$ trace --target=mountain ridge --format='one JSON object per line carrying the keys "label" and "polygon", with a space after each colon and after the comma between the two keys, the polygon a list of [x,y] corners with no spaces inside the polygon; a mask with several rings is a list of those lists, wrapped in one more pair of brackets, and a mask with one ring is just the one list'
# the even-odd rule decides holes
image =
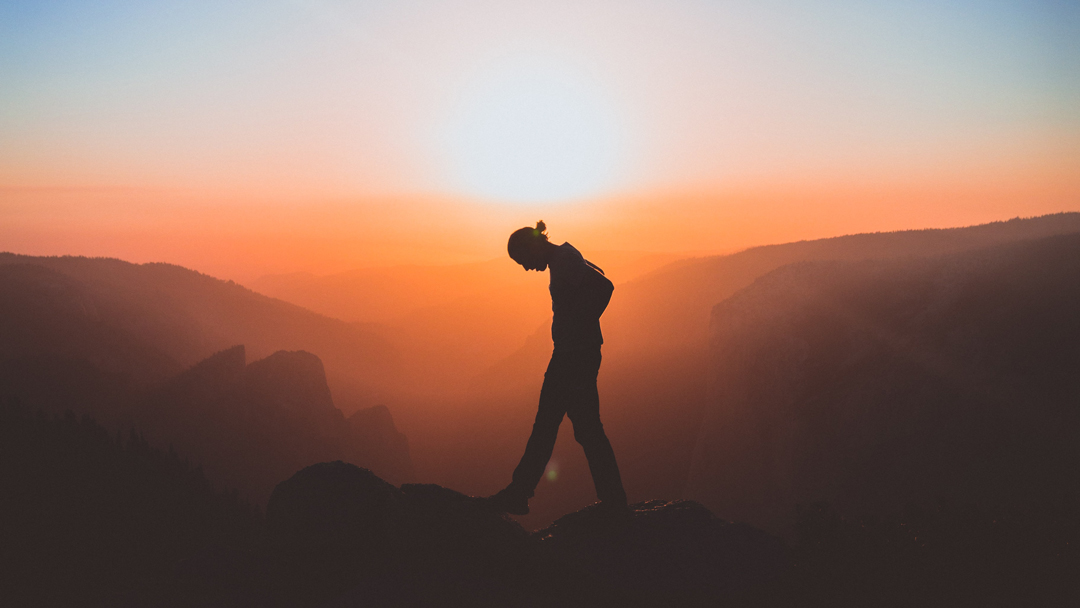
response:
{"label": "mountain ridge", "polygon": [[242,345],[220,351],[158,386],[138,402],[133,411],[132,423],[158,445],[172,445],[202,464],[211,480],[240,490],[242,495],[256,504],[264,504],[277,481],[291,472],[323,460],[342,459],[378,470],[380,474],[399,482],[411,480],[415,476],[407,442],[385,409],[360,410],[348,418],[334,404],[319,357],[303,351],[280,351],[249,363]]}
{"label": "mountain ridge", "polygon": [[[126,336],[157,351],[173,362],[168,370],[150,375],[157,380],[234,344],[244,344],[256,355],[263,357],[279,350],[304,350],[317,353],[327,364],[327,371],[339,397],[350,410],[383,402],[403,370],[396,349],[368,325],[346,323],[252,291],[246,287],[178,266],[160,263],[134,264],[110,258],[90,258],[74,256],[38,257],[1,253],[0,270],[29,264],[64,276],[84,307],[67,316],[81,318],[92,312],[94,321],[109,329],[109,334]],[[26,287],[8,289],[8,305],[29,312],[53,300],[47,284],[33,292],[41,296],[31,302]],[[46,326],[35,334],[40,341],[50,335]]]}
{"label": "mountain ridge", "polygon": [[1079,398],[1080,334],[1080,234],[1002,244],[980,250],[904,260],[820,261],[788,265],[764,276],[713,309],[711,404],[697,436],[687,492],[713,507],[760,525],[776,526],[791,503],[824,500],[852,512],[881,510],[883,504],[961,496],[987,509],[1004,509],[1017,500],[1080,489],[1080,478],[1062,465],[1079,457],[1071,439],[1080,429],[1080,413],[1070,406]]}

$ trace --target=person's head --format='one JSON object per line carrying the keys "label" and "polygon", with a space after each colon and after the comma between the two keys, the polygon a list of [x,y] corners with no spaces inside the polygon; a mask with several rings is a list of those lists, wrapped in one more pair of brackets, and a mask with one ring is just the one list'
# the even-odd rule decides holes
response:
{"label": "person's head", "polygon": [[546,226],[543,221],[538,221],[535,227],[524,227],[513,232],[509,239],[507,247],[509,256],[526,270],[544,271],[547,266],[548,251],[550,246],[546,232]]}

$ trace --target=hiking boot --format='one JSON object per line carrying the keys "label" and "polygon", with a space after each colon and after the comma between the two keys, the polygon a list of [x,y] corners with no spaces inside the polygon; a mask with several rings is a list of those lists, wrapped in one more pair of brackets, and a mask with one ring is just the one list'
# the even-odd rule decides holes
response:
{"label": "hiking boot", "polygon": [[528,500],[526,493],[511,485],[507,487],[495,494],[487,498],[488,504],[497,511],[517,515],[525,515],[529,513]]}

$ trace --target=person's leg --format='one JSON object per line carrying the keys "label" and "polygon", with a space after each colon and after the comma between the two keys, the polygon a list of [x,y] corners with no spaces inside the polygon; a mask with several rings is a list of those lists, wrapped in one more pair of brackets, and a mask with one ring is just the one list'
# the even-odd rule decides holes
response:
{"label": "person's leg", "polygon": [[594,482],[598,499],[603,503],[615,506],[625,505],[627,500],[614,452],[603,428],[599,413],[599,398],[596,381],[601,358],[600,350],[578,353],[576,369],[572,378],[571,389],[566,402],[566,413],[573,423],[575,438],[584,450]]}
{"label": "person's leg", "polygon": [[532,497],[551,457],[557,436],[558,430],[565,413],[565,406],[568,389],[567,375],[571,370],[567,368],[565,359],[560,354],[553,354],[546,372],[540,396],[538,409],[533,428],[524,453],[513,474],[512,486],[524,492],[527,497]]}

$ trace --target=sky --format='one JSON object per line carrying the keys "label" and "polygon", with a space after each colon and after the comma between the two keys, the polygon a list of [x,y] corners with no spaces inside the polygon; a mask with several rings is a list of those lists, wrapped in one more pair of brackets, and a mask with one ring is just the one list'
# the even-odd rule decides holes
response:
{"label": "sky", "polygon": [[161,2],[0,2],[0,249],[32,254],[106,255],[136,261],[169,261],[237,280],[296,269],[323,272],[394,263],[454,263],[502,256],[509,231],[543,217],[556,241],[571,240],[581,249],[719,253],[754,245],[856,232],[960,225],[1080,209],[1080,2],[544,1],[363,2],[282,0]]}

